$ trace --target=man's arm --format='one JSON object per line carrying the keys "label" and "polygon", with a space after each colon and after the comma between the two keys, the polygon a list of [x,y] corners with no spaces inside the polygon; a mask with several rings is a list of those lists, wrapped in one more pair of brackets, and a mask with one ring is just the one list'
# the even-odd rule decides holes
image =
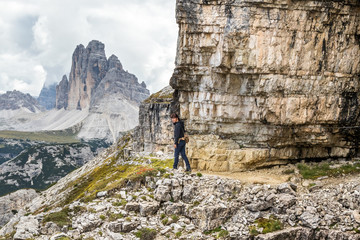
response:
{"label": "man's arm", "polygon": [[181,131],[181,127],[180,124],[176,124],[175,126],[174,137],[174,144],[177,145],[179,140]]}

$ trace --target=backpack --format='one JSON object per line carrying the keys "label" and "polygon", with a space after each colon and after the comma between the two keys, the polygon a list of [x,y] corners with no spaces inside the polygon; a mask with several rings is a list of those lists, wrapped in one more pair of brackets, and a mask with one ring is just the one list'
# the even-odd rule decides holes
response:
{"label": "backpack", "polygon": [[186,143],[190,142],[189,141],[189,137],[188,134],[185,134],[185,130],[183,127],[183,133],[184,137],[183,138]]}

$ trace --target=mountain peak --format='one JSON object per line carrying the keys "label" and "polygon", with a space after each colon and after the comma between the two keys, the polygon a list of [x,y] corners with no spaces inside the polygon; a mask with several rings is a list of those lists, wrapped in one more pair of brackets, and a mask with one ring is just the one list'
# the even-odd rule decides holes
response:
{"label": "mountain peak", "polygon": [[108,69],[117,68],[115,69],[123,70],[122,64],[121,63],[116,55],[113,54],[109,57],[108,62]]}
{"label": "mountain peak", "polygon": [[21,108],[25,108],[32,112],[36,112],[41,110],[43,108],[42,107],[34,97],[27,93],[27,94],[21,92],[17,90],[12,90],[14,91],[8,91],[4,94],[0,95],[0,110],[16,110]]}
{"label": "mountain peak", "polygon": [[93,104],[97,103],[105,96],[105,92],[117,93],[123,95],[119,98],[122,98],[134,101],[138,104],[149,96],[149,92],[146,88],[146,83],[139,84],[135,75],[131,74],[124,70],[122,65],[117,56],[113,54],[107,59],[105,53],[105,45],[101,42],[97,40],[91,40],[85,50],[82,44],[77,46],[73,54],[72,65],[68,83],[63,80],[57,88],[57,96],[56,105],[57,109],[64,108],[68,110],[93,108]]}

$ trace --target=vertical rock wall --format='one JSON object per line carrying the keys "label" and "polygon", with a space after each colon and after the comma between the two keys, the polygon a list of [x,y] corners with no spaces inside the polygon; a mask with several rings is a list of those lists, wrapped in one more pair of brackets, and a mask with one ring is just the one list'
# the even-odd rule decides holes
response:
{"label": "vertical rock wall", "polygon": [[56,87],[56,104],[55,104],[57,109],[62,109],[62,108],[66,109],[68,105],[68,85],[69,83],[66,75],[65,74],[60,82]]}
{"label": "vertical rock wall", "polygon": [[170,116],[172,107],[171,106],[172,96],[174,90],[169,86],[156,93],[152,95],[147,99],[141,103],[139,110],[139,126],[135,128],[133,136],[134,140],[134,145],[133,147],[135,151],[142,151],[150,153],[161,151],[168,154],[173,151],[173,126],[171,122]]}
{"label": "vertical rock wall", "polygon": [[360,78],[360,2],[355,0],[336,1],[282,0],[177,0],[177,9],[176,14],[179,31],[176,66],[170,85],[175,89],[181,117],[186,119],[187,127],[193,135],[189,148],[189,153],[193,166],[203,169],[218,171],[234,171],[288,162],[292,160],[349,157],[357,155],[360,136],[359,84]]}
{"label": "vertical rock wall", "polygon": [[107,70],[107,60],[105,54],[105,45],[98,41],[92,40],[86,48],[81,44],[77,46],[73,55],[71,71],[69,77],[68,109],[85,109],[89,107],[93,89],[97,87],[97,86],[101,80],[105,75]]}

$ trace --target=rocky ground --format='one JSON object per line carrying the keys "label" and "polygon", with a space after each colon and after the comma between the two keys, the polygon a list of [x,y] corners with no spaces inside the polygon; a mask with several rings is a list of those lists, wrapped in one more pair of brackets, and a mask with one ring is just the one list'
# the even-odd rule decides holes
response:
{"label": "rocky ground", "polygon": [[[146,168],[137,174],[142,177],[128,179],[123,187],[110,191],[98,191],[95,199],[88,202],[78,201],[43,212],[19,215],[12,233],[14,239],[136,239],[360,239],[359,231],[360,223],[359,207],[360,203],[360,177],[355,175],[332,178],[323,177],[316,180],[302,180],[296,171],[290,175],[289,181],[281,184],[256,184],[238,180],[198,173],[187,174],[182,171],[175,171],[168,169],[159,171],[151,168],[151,158],[142,163]],[[11,236],[11,229],[6,227],[1,230],[0,234]],[[290,169],[294,166],[288,166],[284,168],[274,168],[274,173]]]}

